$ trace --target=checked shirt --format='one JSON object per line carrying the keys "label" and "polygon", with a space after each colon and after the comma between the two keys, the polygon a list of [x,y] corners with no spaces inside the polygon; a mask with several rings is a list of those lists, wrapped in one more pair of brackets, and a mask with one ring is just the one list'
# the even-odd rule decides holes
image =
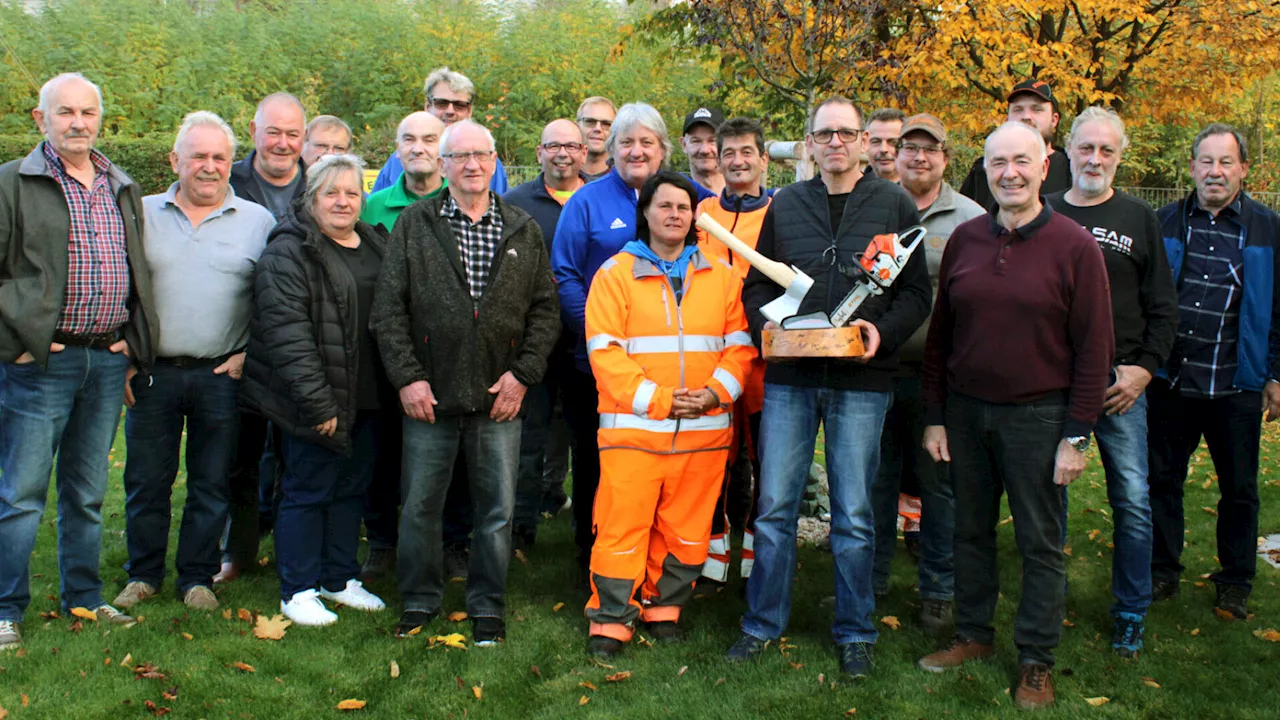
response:
{"label": "checked shirt", "polygon": [[496,250],[502,238],[503,224],[494,194],[490,191],[489,206],[485,213],[477,222],[473,223],[450,193],[440,209],[440,216],[448,219],[456,237],[461,258],[466,274],[473,301],[479,301],[487,285]]}

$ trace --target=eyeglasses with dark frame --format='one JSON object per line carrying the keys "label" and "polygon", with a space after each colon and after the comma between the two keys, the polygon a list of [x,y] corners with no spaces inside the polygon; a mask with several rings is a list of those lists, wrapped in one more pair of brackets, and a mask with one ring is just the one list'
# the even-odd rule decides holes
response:
{"label": "eyeglasses with dark frame", "polygon": [[810,137],[818,144],[825,145],[830,143],[834,137],[838,135],[842,143],[851,143],[857,141],[865,130],[860,129],[840,128],[838,129],[827,129],[815,130],[810,133]]}
{"label": "eyeglasses with dark frame", "polygon": [[466,112],[471,109],[472,105],[471,101],[445,99],[446,98],[428,98],[428,102],[438,111],[446,111],[451,105],[457,112]]}
{"label": "eyeglasses with dark frame", "polygon": [[923,153],[927,155],[936,155],[943,152],[942,146],[935,144],[926,145],[910,142],[904,142],[899,145],[899,152],[904,155],[914,155],[918,153]]}
{"label": "eyeglasses with dark frame", "polygon": [[570,153],[575,153],[585,148],[585,144],[574,142],[564,143],[554,142],[550,142],[539,145],[542,149],[551,154],[558,154],[562,148]]}

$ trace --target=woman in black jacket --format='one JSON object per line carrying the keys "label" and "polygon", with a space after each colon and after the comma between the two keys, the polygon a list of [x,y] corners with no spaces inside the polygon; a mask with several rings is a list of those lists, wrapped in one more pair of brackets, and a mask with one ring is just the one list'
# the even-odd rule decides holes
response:
{"label": "woman in black jacket", "polygon": [[307,189],[272,233],[255,272],[255,309],[245,367],[243,401],[281,427],[283,461],[282,496],[275,527],[282,612],[299,625],[328,625],[338,618],[320,599],[368,611],[384,609],[382,600],[361,587],[357,551],[363,506],[381,433],[380,408],[398,409],[394,391],[386,380],[368,327],[374,287],[382,261],[386,237],[359,219],[363,201],[360,159],[348,154],[323,157],[307,171]]}

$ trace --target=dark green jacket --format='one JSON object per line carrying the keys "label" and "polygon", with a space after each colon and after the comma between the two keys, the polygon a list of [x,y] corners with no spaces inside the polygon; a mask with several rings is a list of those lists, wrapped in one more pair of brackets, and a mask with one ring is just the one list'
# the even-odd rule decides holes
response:
{"label": "dark green jacket", "polygon": [[[41,367],[47,367],[49,349],[65,297],[68,275],[68,239],[70,235],[70,217],[65,195],[47,164],[40,144],[27,157],[0,165],[0,361],[11,362],[28,350]],[[155,334],[158,330],[148,266],[143,247],[143,218],[140,188],[113,163],[109,171],[110,186],[122,214],[131,281],[128,305],[130,318],[123,329],[135,362],[143,373],[148,373],[154,359]]]}
{"label": "dark green jacket", "polygon": [[429,381],[436,401],[435,414],[454,415],[490,412],[494,398],[487,390],[508,370],[526,387],[539,382],[546,371],[547,360],[560,331],[558,300],[547,250],[537,223],[526,213],[494,196],[504,226],[485,292],[479,302],[472,301],[455,235],[447,219],[439,215],[448,193],[406,207],[395,224],[376,292],[370,321],[388,377],[397,389],[421,380]]}

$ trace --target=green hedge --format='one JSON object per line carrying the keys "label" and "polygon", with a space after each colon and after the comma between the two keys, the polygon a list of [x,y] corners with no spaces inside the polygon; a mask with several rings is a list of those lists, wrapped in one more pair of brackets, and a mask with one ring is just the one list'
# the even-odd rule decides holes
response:
{"label": "green hedge", "polygon": [[[137,138],[115,137],[101,138],[95,146],[140,184],[144,195],[163,192],[175,178],[167,157],[172,147],[172,136],[146,136]],[[25,157],[43,138],[35,135],[0,135],[0,163]]]}

